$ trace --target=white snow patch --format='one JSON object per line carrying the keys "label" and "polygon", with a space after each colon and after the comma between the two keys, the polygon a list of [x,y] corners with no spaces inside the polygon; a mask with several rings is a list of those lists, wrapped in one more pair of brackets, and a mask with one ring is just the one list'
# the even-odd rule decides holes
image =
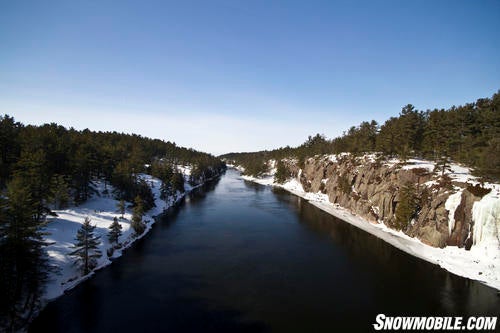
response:
{"label": "white snow patch", "polygon": [[192,167],[191,165],[178,165],[177,168],[177,170],[183,174],[185,176],[189,176],[191,175]]}
{"label": "white snow patch", "polygon": [[277,161],[274,159],[272,159],[268,161],[268,165],[271,169],[275,169],[277,165]]}
{"label": "white snow patch", "polygon": [[226,163],[226,166],[229,168],[233,168],[241,172],[244,172],[245,170],[245,168],[239,165],[229,164],[231,163]]}
{"label": "white snow patch", "polygon": [[335,154],[331,154],[333,155],[328,155],[327,158],[329,161],[335,162],[338,162],[337,157],[337,155]]}
{"label": "white snow patch", "polygon": [[417,159],[409,159],[406,164],[401,168],[404,170],[408,170],[420,168],[426,169],[428,172],[432,172],[434,170],[435,164],[434,162],[430,161],[423,160]]}
{"label": "white snow patch", "polygon": [[377,155],[372,153],[373,154],[365,154],[363,157],[366,162],[372,163],[376,162],[377,158]]}
{"label": "white snow patch", "polygon": [[458,164],[453,163],[449,165],[449,169],[444,173],[446,174],[453,180],[459,182],[464,182],[462,183],[470,182],[475,183],[477,179],[477,177],[473,176],[471,173],[471,169],[467,167],[462,166]]}
{"label": "white snow patch", "polygon": [[445,209],[449,211],[449,215],[448,225],[449,229],[450,236],[454,228],[455,222],[454,216],[455,212],[461,201],[462,191],[459,191],[455,193],[451,195],[450,195],[445,203]]}
{"label": "white snow patch", "polygon": [[401,160],[397,158],[390,158],[389,160],[385,161],[384,165],[389,167],[393,167],[400,164],[401,162]]}
{"label": "white snow patch", "polygon": [[[337,162],[344,157],[349,156],[352,154],[347,152],[343,152],[338,154],[324,155],[326,160],[328,160],[336,163]],[[316,155],[319,156],[321,155]]]}
{"label": "white snow patch", "polygon": [[430,187],[435,186],[440,184],[435,180],[430,180],[426,182],[423,184],[427,187]]}
{"label": "white snow patch", "polygon": [[268,175],[261,178],[256,178],[252,176],[242,175],[241,174],[241,178],[248,181],[252,181],[258,183],[262,185],[273,185],[274,183],[274,176],[272,176]]}

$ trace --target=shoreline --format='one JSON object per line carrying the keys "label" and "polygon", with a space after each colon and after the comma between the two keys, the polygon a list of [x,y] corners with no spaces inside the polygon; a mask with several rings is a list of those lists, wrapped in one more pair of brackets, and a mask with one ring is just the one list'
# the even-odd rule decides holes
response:
{"label": "shoreline", "polygon": [[459,276],[477,281],[497,290],[500,294],[500,257],[489,258],[485,258],[483,249],[474,246],[468,251],[464,249],[453,246],[448,246],[444,248],[438,248],[427,245],[415,238],[409,236],[400,231],[393,230],[382,223],[376,224],[370,222],[344,208],[329,202],[326,194],[306,192],[302,189],[301,184],[294,179],[283,184],[275,184],[273,177],[262,178],[240,175],[241,179],[266,186],[273,186],[281,188],[296,196],[301,197],[320,209],[339,219],[373,235],[383,240],[391,245],[408,254],[424,260],[430,263],[437,265],[451,273]]}
{"label": "shoreline", "polygon": [[[123,233],[120,239],[121,247],[108,257],[106,251],[110,245],[105,234],[101,234],[101,247],[102,255],[96,267],[88,275],[78,276],[79,271],[72,267],[71,259],[67,256],[68,242],[57,241],[48,248],[50,262],[61,271],[50,274],[41,301],[40,313],[50,303],[93,276],[96,272],[112,264],[114,260],[121,257],[126,249],[132,246],[135,242],[144,237],[149,233],[159,217],[167,210],[179,204],[189,193],[211,181],[219,178],[222,174],[207,179],[202,183],[192,186],[185,181],[185,192],[169,197],[168,201],[159,198],[160,181],[150,175],[144,174],[140,176],[149,183],[155,196],[155,206],[144,214],[143,218],[146,228],[142,234],[135,236],[130,226],[131,216],[130,210],[127,208],[123,219],[119,218],[120,225],[127,227],[122,229]],[[49,222],[46,228],[55,230],[62,225],[64,234],[64,224],[75,223],[64,217],[68,215],[89,216],[93,225],[102,224],[102,220],[108,221],[119,215],[113,208],[117,201],[109,197],[95,197],[80,206],[73,206],[65,210],[57,211],[58,217]],[[53,241],[52,237],[57,238],[57,231],[48,236],[47,240]],[[94,209],[100,205],[105,206],[109,208],[100,210]],[[51,246],[56,246],[58,252],[54,251]],[[108,204],[112,202],[112,207]]]}

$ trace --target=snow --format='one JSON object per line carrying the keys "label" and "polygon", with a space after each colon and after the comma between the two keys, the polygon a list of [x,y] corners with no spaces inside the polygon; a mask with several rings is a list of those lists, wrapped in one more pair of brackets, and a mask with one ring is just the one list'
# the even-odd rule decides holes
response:
{"label": "snow", "polygon": [[[453,181],[464,183],[477,183],[478,177],[472,175],[472,170],[469,168],[456,163],[450,163],[446,168],[445,174],[449,176]],[[384,163],[385,166],[392,167],[399,165],[402,165],[401,170],[410,170],[420,168],[426,169],[429,172],[434,172],[436,164],[434,161],[427,160],[423,159],[408,159],[404,164],[402,160],[396,158],[392,158]],[[428,185],[433,185],[435,181],[430,181]]]}
{"label": "snow", "polygon": [[450,236],[454,228],[455,223],[454,216],[455,212],[461,201],[462,191],[459,191],[455,193],[451,195],[450,195],[445,203],[445,209],[448,210],[449,214],[449,220],[448,222],[449,232]]}
{"label": "snow", "polygon": [[401,163],[401,160],[397,158],[392,158],[388,160],[384,163],[384,165],[389,167],[393,167]]}
{"label": "snow", "polygon": [[375,163],[377,159],[377,154],[372,153],[370,154],[365,154],[362,158],[367,162],[371,163]]}
{"label": "snow", "polygon": [[[336,154],[326,155],[326,159],[333,162],[338,162],[339,160],[340,159],[347,156],[350,156],[351,154],[347,152],[341,152],[343,153]],[[319,154],[318,156],[320,156]]]}
{"label": "snow", "polygon": [[241,166],[232,164],[230,163],[226,163],[226,166],[229,168],[233,168],[241,172],[244,172],[245,170],[245,168]]}
{"label": "snow", "polygon": [[[146,174],[141,174],[137,176],[146,181],[150,186],[155,198],[155,207],[145,213],[143,220],[146,224],[146,229],[143,234],[135,237],[133,228],[131,228],[131,210],[127,208],[122,220],[117,210],[118,201],[111,196],[102,194],[105,188],[103,182],[96,182],[97,189],[101,196],[95,196],[81,205],[62,210],[54,210],[58,217],[48,217],[45,229],[49,234],[44,239],[52,244],[46,247],[50,264],[59,270],[50,274],[43,299],[48,301],[58,297],[92,275],[93,273],[81,277],[81,271],[74,265],[75,259],[67,255],[72,251],[77,231],[83,223],[86,217],[90,217],[91,225],[96,225],[95,234],[101,237],[100,249],[102,253],[102,257],[98,259],[96,270],[111,264],[113,258],[120,257],[125,249],[138,239],[142,238],[151,228],[156,216],[160,215],[165,210],[180,200],[183,196],[194,188],[185,182],[185,193],[178,192],[166,201],[160,198],[161,180]],[[123,244],[121,249],[115,250],[111,258],[107,257],[107,251],[111,246],[107,237],[110,225],[113,221],[114,217],[118,217],[123,230],[118,242]],[[178,170],[182,172],[186,181],[189,177],[191,168],[187,166],[178,166]],[[113,189],[109,184],[107,187],[108,193],[112,193]]]}
{"label": "snow", "polygon": [[268,165],[271,170],[275,170],[277,166],[277,161],[274,159],[272,159],[268,161]]}
{"label": "snow", "polygon": [[191,174],[192,166],[188,165],[179,165],[178,167],[177,165],[177,170],[183,174],[185,176],[190,176]]}
{"label": "snow", "polygon": [[240,177],[245,180],[251,181],[255,181],[254,182],[258,179],[257,183],[264,185],[273,185],[274,183],[274,176],[270,176],[268,175],[261,178],[256,178],[251,176],[243,175]]}
{"label": "snow", "polygon": [[497,191],[492,191],[487,194],[479,201],[474,203],[472,211],[472,217],[474,222],[473,235],[473,242],[474,246],[483,248],[488,255],[498,255],[500,240],[500,199]]}
{"label": "snow", "polygon": [[[499,193],[493,191],[474,205],[473,215],[478,229],[477,243],[469,251],[455,246],[448,246],[444,248],[436,248],[425,244],[420,241],[405,234],[401,231],[397,231],[388,227],[383,223],[374,224],[329,201],[327,194],[305,192],[299,181],[293,179],[282,185],[274,183],[271,175],[262,179],[248,176],[242,176],[243,179],[266,185],[279,186],[298,196],[307,200],[312,204],[336,217],[369,233],[383,240],[401,250],[409,254],[437,265],[454,274],[479,281],[500,291],[500,252],[498,239],[500,228],[500,200],[498,200]],[[449,212],[455,211],[458,194],[454,193],[454,198],[447,202]],[[494,240],[495,234],[497,238],[496,244]],[[461,172],[458,168],[455,172]]]}
{"label": "snow", "polygon": [[440,184],[436,181],[438,180],[431,180],[424,183],[424,185],[428,187],[436,186]]}
{"label": "snow", "polygon": [[449,165],[449,169],[445,172],[452,180],[465,183],[477,180],[477,177],[471,175],[471,169],[454,163],[453,163]]}
{"label": "snow", "polygon": [[336,162],[338,161],[337,156],[336,154],[331,154],[333,155],[328,155],[327,158],[329,161]]}
{"label": "snow", "polygon": [[420,168],[426,169],[429,172],[433,172],[436,163],[429,161],[417,159],[409,159],[406,164],[401,168],[404,170],[408,170]]}

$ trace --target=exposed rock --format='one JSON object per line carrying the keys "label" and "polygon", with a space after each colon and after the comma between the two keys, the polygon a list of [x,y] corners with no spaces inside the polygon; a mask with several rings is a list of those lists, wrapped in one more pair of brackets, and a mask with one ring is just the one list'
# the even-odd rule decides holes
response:
{"label": "exposed rock", "polygon": [[454,214],[455,224],[451,234],[447,242],[447,245],[451,245],[468,248],[469,250],[472,245],[473,233],[472,209],[475,202],[481,199],[482,197],[476,196],[466,189],[462,193],[461,201]]}
{"label": "exposed rock", "polygon": [[406,234],[416,237],[426,244],[437,247],[442,247],[449,245],[466,246],[472,219],[471,214],[473,202],[478,199],[465,189],[462,202],[455,213],[456,224],[453,233],[449,236],[448,221],[448,212],[445,208],[445,203],[450,194],[447,189],[439,186],[432,187],[424,184],[433,178],[433,174],[422,168],[405,169],[398,165],[387,165],[377,162],[363,160],[348,155],[340,157],[335,163],[326,157],[310,158],[306,162],[298,178],[305,191],[316,193],[320,191],[327,194],[330,202],[335,203],[372,222],[383,222],[391,227],[396,220],[395,213],[399,200],[399,192],[403,185],[409,183],[414,184],[417,190],[416,196],[420,199],[416,218],[403,229]]}

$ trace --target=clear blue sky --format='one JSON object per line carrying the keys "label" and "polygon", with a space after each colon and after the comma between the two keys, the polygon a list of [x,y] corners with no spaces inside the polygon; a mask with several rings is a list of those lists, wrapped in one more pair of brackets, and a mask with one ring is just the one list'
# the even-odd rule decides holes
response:
{"label": "clear blue sky", "polygon": [[380,122],[398,114],[403,104],[412,103],[419,109],[448,107],[490,96],[500,88],[500,1],[234,1],[0,1],[0,113],[6,113],[25,123],[37,124],[55,122],[80,129],[115,130],[175,141],[179,144],[217,154],[232,151],[247,151],[301,144],[309,134],[323,133],[332,138],[364,120],[374,119]]}

